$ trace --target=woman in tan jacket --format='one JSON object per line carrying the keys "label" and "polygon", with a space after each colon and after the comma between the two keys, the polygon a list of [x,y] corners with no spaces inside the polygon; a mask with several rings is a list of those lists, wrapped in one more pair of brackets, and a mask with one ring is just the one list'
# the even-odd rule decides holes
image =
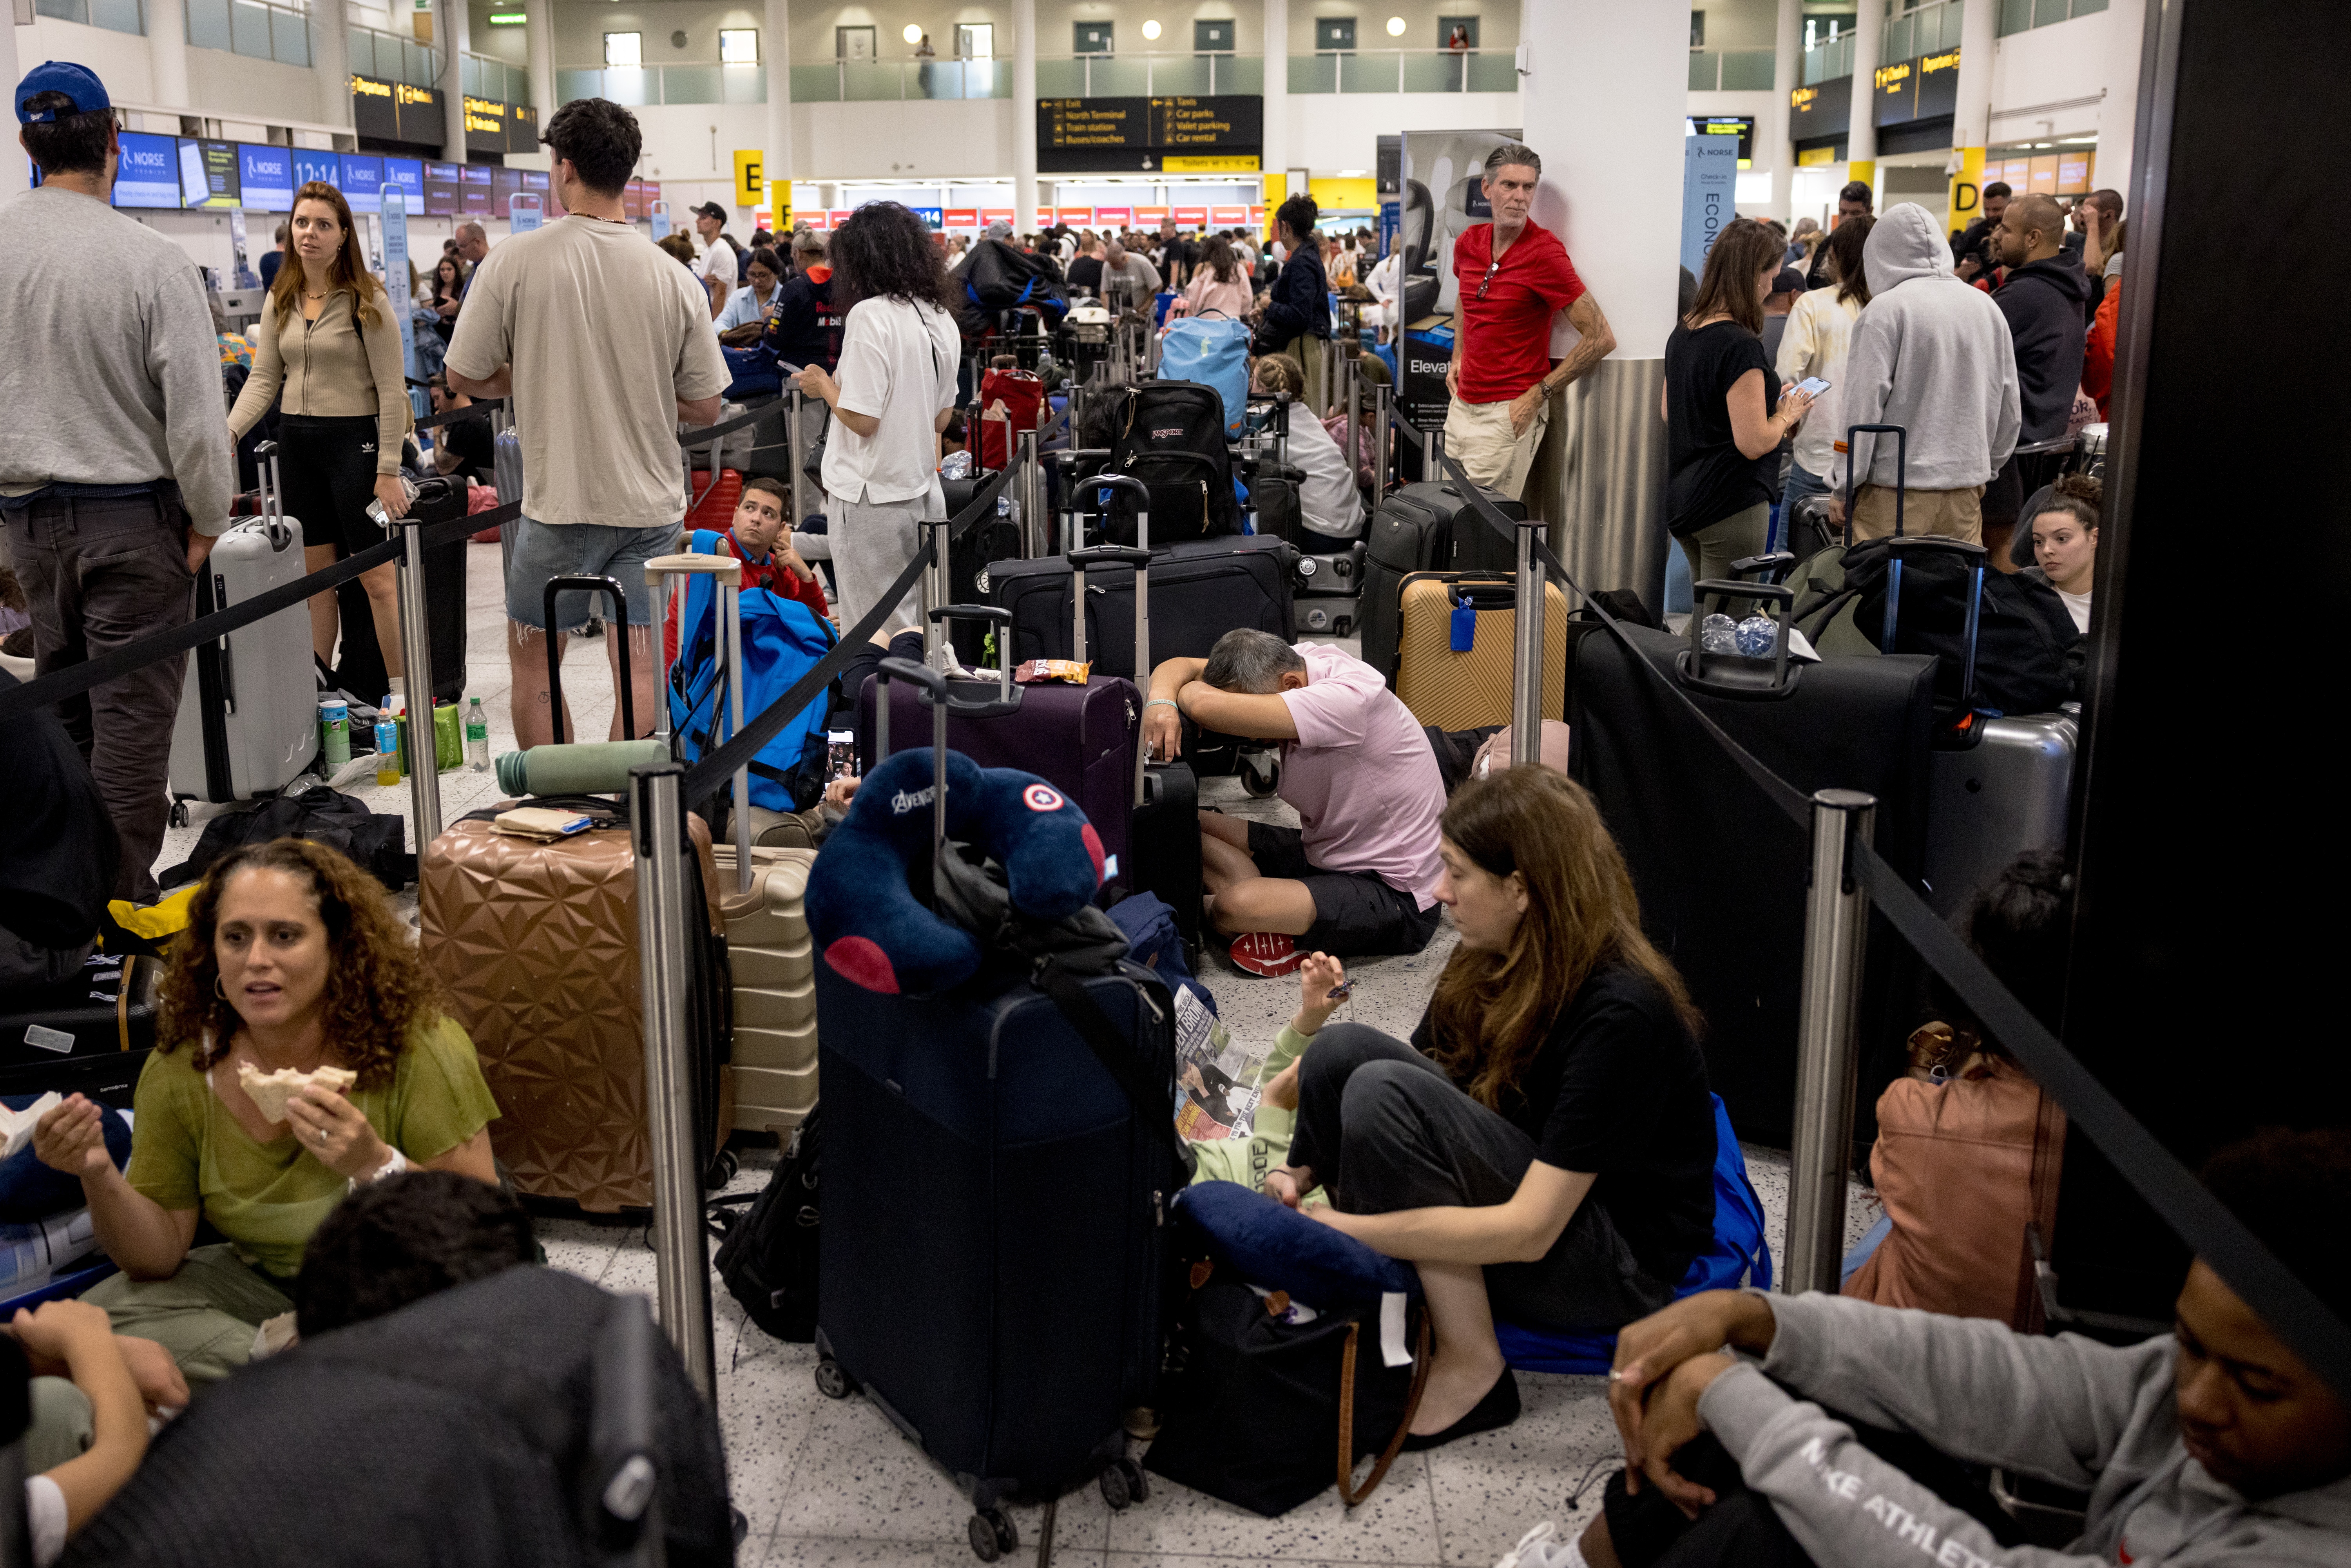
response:
{"label": "woman in tan jacket", "polygon": [[[399,469],[401,449],[413,415],[406,392],[395,303],[361,264],[350,208],[335,185],[311,181],[298,191],[291,225],[294,264],[280,267],[258,324],[252,372],[228,420],[233,443],[260,421],[283,391],[278,442],[285,507],[303,527],[305,570],[314,572],[385,538],[385,531],[365,511],[372,500],[396,519],[409,508]],[[388,562],[361,575],[385,668],[392,676],[402,674],[394,566]],[[308,600],[315,653],[331,666],[339,627],[336,595],[323,592]]]}

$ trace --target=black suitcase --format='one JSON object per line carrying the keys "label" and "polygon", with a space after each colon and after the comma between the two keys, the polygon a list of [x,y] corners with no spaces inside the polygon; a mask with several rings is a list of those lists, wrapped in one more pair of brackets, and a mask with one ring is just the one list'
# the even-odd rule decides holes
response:
{"label": "black suitcase", "polygon": [[[1393,684],[1396,674],[1403,580],[1411,573],[1433,570],[1514,572],[1516,543],[1488,524],[1452,482],[1408,484],[1391,493],[1374,512],[1365,543],[1357,622],[1363,658]],[[1523,504],[1487,489],[1485,496],[1507,517],[1515,521],[1527,516]]]}
{"label": "black suitcase", "polygon": [[[1024,546],[1020,526],[1002,510],[984,517],[953,539],[949,549],[950,602],[960,605],[986,603],[996,563],[1019,559]],[[950,640],[959,661],[967,664],[993,664],[985,655],[986,624],[964,618],[950,622]],[[942,480],[947,517],[956,517],[994,476],[988,472],[977,472],[967,478]],[[1012,494],[1009,485],[1001,495]]]}
{"label": "black suitcase", "polygon": [[[1591,790],[1627,862],[1648,936],[1681,972],[1707,1021],[1702,1040],[1710,1080],[1743,1138],[1785,1148],[1792,1132],[1809,841],[1662,682],[1676,684],[1723,730],[1798,791],[1855,788],[1877,797],[1874,845],[1897,872],[1916,879],[1924,862],[1936,659],[1905,655],[1792,664],[1776,688],[1773,661],[1694,654],[1689,639],[1627,626],[1634,653],[1611,632],[1594,632],[1577,642],[1570,709],[1572,776]],[[1859,1038],[1865,1042],[1855,1138],[1865,1146],[1873,1134],[1876,1095],[1899,1067],[1917,967],[1910,949],[1875,916],[1867,947]],[[1726,584],[1753,596],[1784,599],[1786,589]]]}
{"label": "black suitcase", "polygon": [[[1160,659],[1181,656],[1206,657],[1218,637],[1238,627],[1251,627],[1295,641],[1292,577],[1300,557],[1293,545],[1257,535],[1196,539],[1153,549],[1149,577],[1154,656]],[[1070,657],[1072,645],[1071,570],[1062,559],[999,561],[990,569],[990,600],[1011,613],[1014,660]],[[1110,566],[1090,574],[1088,581],[1088,643],[1098,674],[1133,675],[1134,602],[1132,570]]]}
{"label": "black suitcase", "polygon": [[[435,705],[463,702],[466,694],[467,538],[462,538],[424,550],[424,570]],[[376,702],[390,689],[385,663],[378,643],[372,613],[362,584],[355,579],[337,588],[341,635],[339,662],[334,672],[336,687],[369,702]],[[468,488],[462,478],[437,476],[423,480],[410,513],[427,526],[465,515]],[[402,538],[397,524],[390,537]]]}
{"label": "black suitcase", "polygon": [[81,1093],[103,1104],[129,1110],[137,1079],[156,1042],[154,992],[163,961],[153,957],[94,954],[79,976],[56,986],[0,995],[0,1095]]}

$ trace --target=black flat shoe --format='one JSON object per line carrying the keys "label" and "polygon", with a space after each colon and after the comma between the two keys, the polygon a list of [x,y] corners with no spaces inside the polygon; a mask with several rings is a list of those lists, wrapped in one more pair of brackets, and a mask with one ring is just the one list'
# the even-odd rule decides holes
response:
{"label": "black flat shoe", "polygon": [[1465,1416],[1447,1428],[1429,1434],[1407,1434],[1401,1449],[1407,1452],[1434,1448],[1476,1434],[1502,1427],[1515,1421],[1520,1413],[1520,1399],[1513,1375],[1507,1366],[1495,1384]]}

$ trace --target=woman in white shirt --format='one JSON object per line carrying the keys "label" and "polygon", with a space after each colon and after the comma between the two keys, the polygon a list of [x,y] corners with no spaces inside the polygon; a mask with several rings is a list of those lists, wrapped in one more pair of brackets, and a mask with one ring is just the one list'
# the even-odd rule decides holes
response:
{"label": "woman in white shirt", "polygon": [[1287,396],[1290,399],[1287,451],[1289,463],[1306,476],[1300,486],[1301,520],[1310,531],[1338,540],[1353,539],[1364,532],[1364,497],[1344,454],[1326,427],[1305,406],[1307,384],[1303,369],[1291,355],[1279,353],[1259,357],[1253,365],[1252,390],[1257,396]]}
{"label": "woman in white shirt", "polygon": [[1842,386],[1853,323],[1869,302],[1870,293],[1863,264],[1864,244],[1875,220],[1865,216],[1845,218],[1825,242],[1829,250],[1828,273],[1834,282],[1800,295],[1786,319],[1774,369],[1782,385],[1817,377],[1831,383],[1815,400],[1794,438],[1794,453],[1782,496],[1778,538],[1788,538],[1793,503],[1805,496],[1829,494],[1834,443],[1843,438]]}
{"label": "woman in white shirt", "polygon": [[2054,481],[2049,501],[2028,520],[2033,563],[2023,574],[2047,581],[2064,602],[2078,632],[2085,634],[2089,629],[2103,486],[2100,479],[2085,475],[2066,473]]}
{"label": "woman in white shirt", "polygon": [[762,247],[752,250],[746,269],[748,287],[731,292],[716,322],[716,329],[722,336],[733,329],[761,326],[777,296],[782,272],[779,258],[771,248]]}
{"label": "woman in white shirt", "polygon": [[[942,255],[923,221],[900,203],[872,203],[857,210],[831,237],[833,298],[844,319],[837,376],[811,364],[798,378],[802,392],[822,398],[835,418],[826,441],[821,474],[831,517],[831,546],[843,625],[862,620],[920,550],[919,521],[946,517],[937,470],[941,458],[939,437],[953,415],[960,348]],[[885,632],[917,627],[917,596],[910,590],[883,625]]]}

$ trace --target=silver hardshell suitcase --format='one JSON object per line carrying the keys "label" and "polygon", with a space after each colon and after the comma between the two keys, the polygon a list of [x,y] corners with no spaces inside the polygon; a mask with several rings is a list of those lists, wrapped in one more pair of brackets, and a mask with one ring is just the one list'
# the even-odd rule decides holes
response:
{"label": "silver hardshell suitcase", "polygon": [[[174,799],[223,803],[269,795],[285,788],[309,766],[319,747],[318,687],[307,604],[297,603],[195,648],[188,663],[172,742],[169,787]],[[284,513],[277,482],[276,444],[264,443],[258,452],[263,468],[262,516],[238,521],[220,536],[197,579],[195,612],[199,617],[227,609],[305,575],[301,524]]]}
{"label": "silver hardshell suitcase", "polygon": [[2072,712],[2013,716],[1973,716],[1979,738],[1966,749],[1943,749],[1941,741],[1929,758],[1929,802],[1923,869],[1930,906],[1947,920],[1959,913],[2019,855],[2030,851],[2066,847],[2077,726]]}

